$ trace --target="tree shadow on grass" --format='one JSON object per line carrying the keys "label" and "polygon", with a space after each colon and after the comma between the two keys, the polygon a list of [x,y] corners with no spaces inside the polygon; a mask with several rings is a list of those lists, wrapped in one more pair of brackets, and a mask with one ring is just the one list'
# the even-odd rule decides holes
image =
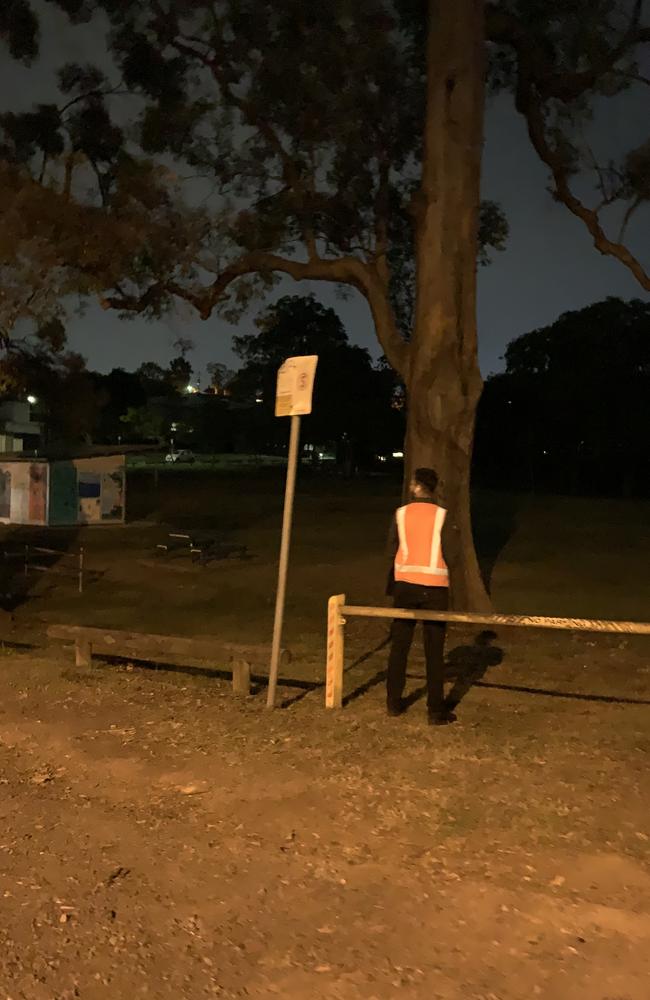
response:
{"label": "tree shadow on grass", "polygon": [[516,531],[517,517],[526,499],[522,496],[511,492],[496,493],[480,490],[472,493],[472,518],[474,539],[482,577],[487,590],[491,592],[494,569],[502,552]]}

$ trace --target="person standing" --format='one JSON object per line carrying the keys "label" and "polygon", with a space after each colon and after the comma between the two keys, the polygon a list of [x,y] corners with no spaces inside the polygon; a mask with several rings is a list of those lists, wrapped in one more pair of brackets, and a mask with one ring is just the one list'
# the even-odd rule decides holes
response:
{"label": "person standing", "polygon": [[[445,559],[445,540],[450,528],[446,509],[435,501],[439,478],[432,468],[417,468],[410,483],[411,502],[397,509],[391,531],[391,547],[394,559],[389,590],[393,597],[395,607],[416,610],[446,611],[449,603],[449,573]],[[445,725],[455,721],[455,716],[446,708],[444,698],[444,649],[446,626],[444,622],[423,621],[423,626],[426,667],[428,720],[431,725]],[[416,624],[415,620],[394,619],[393,623],[387,675],[387,711],[389,716],[400,716],[405,708],[403,697],[408,657]]]}

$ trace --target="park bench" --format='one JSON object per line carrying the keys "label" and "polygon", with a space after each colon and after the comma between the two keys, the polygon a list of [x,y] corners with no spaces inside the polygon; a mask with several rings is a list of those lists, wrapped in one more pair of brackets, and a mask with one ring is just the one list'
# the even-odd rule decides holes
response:
{"label": "park bench", "polygon": [[[50,625],[47,630],[48,638],[73,642],[75,646],[76,666],[90,667],[93,654],[130,659],[137,661],[155,663],[168,663],[185,658],[208,661],[218,669],[225,669],[232,672],[233,692],[239,695],[248,695],[250,691],[251,666],[267,666],[270,659],[270,647],[263,645],[237,644],[225,642],[216,637],[204,636],[196,638],[139,633],[71,625]],[[290,658],[289,650],[283,650],[283,658],[286,663]]]}

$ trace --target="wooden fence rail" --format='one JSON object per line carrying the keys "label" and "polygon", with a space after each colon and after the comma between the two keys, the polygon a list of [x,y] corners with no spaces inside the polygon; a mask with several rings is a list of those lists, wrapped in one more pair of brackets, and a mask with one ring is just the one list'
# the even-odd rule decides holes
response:
{"label": "wooden fence rail", "polygon": [[345,605],[345,595],[335,595],[329,599],[328,607],[326,686],[326,708],[341,708],[343,694],[344,646],[346,617],[361,617],[391,619],[399,619],[481,625],[540,628],[545,629],[621,634],[650,635],[650,623],[644,622],[579,619],[501,614],[496,613],[446,612]]}

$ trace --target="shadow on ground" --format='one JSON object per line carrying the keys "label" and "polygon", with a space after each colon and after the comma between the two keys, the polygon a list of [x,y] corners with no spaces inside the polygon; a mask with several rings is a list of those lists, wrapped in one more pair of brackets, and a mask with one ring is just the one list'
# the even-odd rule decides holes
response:
{"label": "shadow on ground", "polygon": [[76,544],[79,534],[79,527],[53,529],[44,527],[8,526],[0,535],[0,609],[10,615],[20,607],[29,602],[39,581],[43,579],[67,577],[74,583],[78,577],[78,561],[69,558],[77,549]]}
{"label": "shadow on ground", "polygon": [[[446,698],[447,707],[452,710],[459,706],[473,687],[477,687],[537,696],[558,698],[585,702],[626,705],[649,705],[650,701],[638,698],[613,695],[600,695],[524,685],[500,683],[486,679],[487,674],[504,661],[505,655],[504,649],[494,643],[498,635],[488,629],[477,634],[473,643],[457,646],[450,650],[446,659],[445,679],[452,684]],[[382,668],[371,677],[366,679],[343,698],[343,706],[348,705],[386,681],[386,669]],[[405,708],[409,708],[426,696],[426,683],[420,683],[405,699]],[[366,652],[346,669],[351,670],[388,646],[390,639],[386,636],[379,646]],[[409,673],[409,678],[424,681],[424,675]]]}
{"label": "shadow on ground", "polygon": [[527,501],[525,495],[506,493],[491,493],[480,491],[472,494],[472,519],[475,542],[479,564],[486,588],[490,591],[494,570],[501,554],[516,531],[518,518]]}

